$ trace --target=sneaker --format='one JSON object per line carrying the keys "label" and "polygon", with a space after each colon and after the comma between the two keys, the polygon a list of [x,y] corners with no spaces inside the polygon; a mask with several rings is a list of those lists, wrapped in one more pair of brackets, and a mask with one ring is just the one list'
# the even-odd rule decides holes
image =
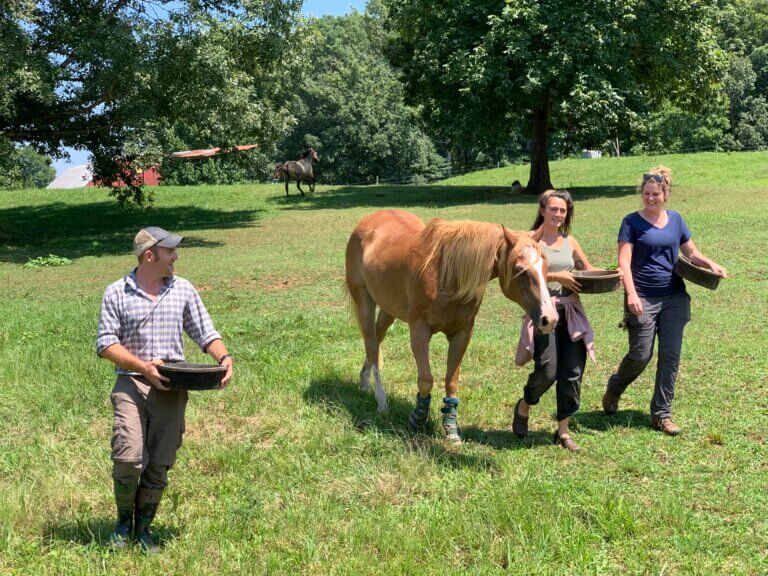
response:
{"label": "sneaker", "polygon": [[606,391],[602,399],[602,406],[605,413],[610,416],[616,414],[619,404],[620,396],[610,392]]}
{"label": "sneaker", "polygon": [[666,434],[672,436],[676,436],[681,432],[681,428],[674,423],[670,417],[662,417],[652,416],[652,427]]}

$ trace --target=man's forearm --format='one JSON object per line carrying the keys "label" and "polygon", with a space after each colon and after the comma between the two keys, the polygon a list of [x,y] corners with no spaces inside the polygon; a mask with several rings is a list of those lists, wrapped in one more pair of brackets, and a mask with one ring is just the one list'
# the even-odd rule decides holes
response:
{"label": "man's forearm", "polygon": [[144,374],[146,370],[147,362],[142,360],[133,354],[120,344],[114,344],[101,351],[100,356],[110,361],[122,369]]}

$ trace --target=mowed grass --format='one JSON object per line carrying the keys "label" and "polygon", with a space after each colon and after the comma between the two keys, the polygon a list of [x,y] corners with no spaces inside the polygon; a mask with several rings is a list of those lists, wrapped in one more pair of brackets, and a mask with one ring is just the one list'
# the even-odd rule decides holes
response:
{"label": "mowed grass", "polygon": [[[308,199],[284,198],[280,186],[158,188],[156,208],[148,212],[121,212],[104,190],[0,192],[0,561],[1,574],[665,574],[764,574],[768,572],[768,465],[765,430],[768,413],[767,263],[768,153],[568,161],[551,163],[554,184],[571,187],[577,202],[574,232],[595,265],[615,265],[615,238],[622,216],[640,207],[635,189],[639,173],[662,161],[676,176],[671,207],[682,211],[700,248],[732,272],[716,292],[689,285],[694,317],[687,329],[674,409],[684,434],[671,439],[649,429],[648,409],[655,371],[652,367],[626,392],[619,414],[607,419],[599,407],[606,379],[626,349],[626,335],[617,326],[622,314],[620,293],[582,297],[596,332],[598,363],[587,367],[574,435],[586,451],[571,455],[550,444],[556,395],[552,389],[532,414],[530,438],[519,440],[510,432],[511,412],[529,373],[512,362],[522,311],[490,284],[462,370],[460,420],[467,441],[460,448],[443,445],[438,421],[446,348],[442,334],[433,339],[433,430],[413,435],[405,424],[417,390],[406,325],[396,322],[386,339],[383,375],[392,410],[378,415],[373,395],[359,392],[357,380],[363,357],[362,343],[343,297],[343,252],[348,235],[361,215],[383,207],[406,208],[423,218],[478,219],[524,230],[534,219],[536,199],[508,194],[509,182],[525,178],[525,167],[511,167],[424,187],[325,188]],[[93,353],[96,327],[103,288],[132,269],[130,242],[138,227],[154,223],[188,235],[176,271],[196,285],[237,361],[235,381],[225,391],[193,393],[187,413],[187,432],[155,525],[164,550],[148,559],[135,550],[112,554],[103,547],[114,522],[110,457],[112,367]],[[69,257],[73,264],[56,268],[22,268],[27,259],[50,254]],[[205,359],[188,341],[189,358]]]}

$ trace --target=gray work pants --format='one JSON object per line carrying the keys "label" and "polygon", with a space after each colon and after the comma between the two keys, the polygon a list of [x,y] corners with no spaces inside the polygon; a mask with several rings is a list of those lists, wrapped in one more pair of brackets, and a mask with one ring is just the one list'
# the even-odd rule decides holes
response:
{"label": "gray work pants", "polygon": [[653,356],[654,340],[658,335],[659,346],[654,394],[650,406],[651,415],[661,418],[671,417],[671,409],[681,353],[684,328],[690,318],[690,297],[684,292],[679,294],[659,297],[640,297],[644,313],[639,317],[629,312],[625,298],[625,318],[628,330],[629,350],[622,360],[617,370],[608,380],[608,391],[619,396],[643,372]]}

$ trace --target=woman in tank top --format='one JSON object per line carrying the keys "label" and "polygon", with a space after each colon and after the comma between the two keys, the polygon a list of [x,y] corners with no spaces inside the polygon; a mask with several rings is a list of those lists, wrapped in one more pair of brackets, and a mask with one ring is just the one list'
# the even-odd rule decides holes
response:
{"label": "woman in tank top", "polygon": [[573,269],[588,270],[593,269],[579,243],[570,233],[574,209],[570,193],[563,190],[547,190],[540,196],[538,213],[531,234],[539,243],[548,261],[548,288],[560,316],[555,329],[548,335],[535,335],[529,318],[525,318],[515,362],[520,366],[532,358],[534,362],[534,370],[529,374],[523,397],[516,403],[513,419],[513,432],[520,438],[527,436],[530,408],[538,403],[542,395],[556,382],[557,412],[558,427],[554,434],[554,443],[570,451],[579,451],[580,447],[569,435],[569,419],[579,408],[581,382],[588,352],[594,360],[592,331],[578,297],[580,286],[571,273]]}

